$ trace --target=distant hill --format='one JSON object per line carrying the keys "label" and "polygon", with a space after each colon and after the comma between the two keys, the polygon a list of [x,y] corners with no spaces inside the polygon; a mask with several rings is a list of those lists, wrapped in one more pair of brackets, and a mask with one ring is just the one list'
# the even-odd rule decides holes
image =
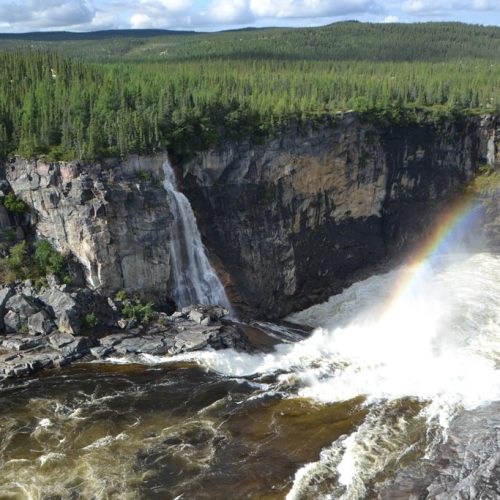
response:
{"label": "distant hill", "polygon": [[191,31],[184,31],[153,29],[121,29],[119,30],[108,30],[84,32],[57,31],[45,32],[9,33],[0,33],[0,40],[17,40],[50,42],[65,41],[98,40],[107,39],[132,38],[148,38],[173,35],[194,35],[198,33]]}
{"label": "distant hill", "polygon": [[184,61],[188,60],[225,59],[243,60],[256,59],[344,61],[348,60],[387,61],[445,61],[471,58],[485,58],[500,61],[500,27],[471,25],[460,23],[437,23],[391,24],[363,23],[352,21],[347,21],[314,28],[247,28],[210,33],[202,32],[166,30],[113,30],[82,33],[66,32],[46,32],[15,34],[0,34],[0,50],[44,49],[95,61],[116,60]]}

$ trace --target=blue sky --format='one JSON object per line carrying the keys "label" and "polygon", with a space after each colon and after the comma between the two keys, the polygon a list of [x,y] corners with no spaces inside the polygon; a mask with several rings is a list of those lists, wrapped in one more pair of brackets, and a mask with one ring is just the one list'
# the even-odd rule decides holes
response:
{"label": "blue sky", "polygon": [[405,0],[401,1],[371,0],[0,0],[0,32],[15,32],[53,30],[63,30],[84,31],[119,28],[155,28],[201,30],[209,31],[247,26],[315,26],[346,19],[380,22],[414,22],[444,20],[493,25],[500,25],[500,0]]}

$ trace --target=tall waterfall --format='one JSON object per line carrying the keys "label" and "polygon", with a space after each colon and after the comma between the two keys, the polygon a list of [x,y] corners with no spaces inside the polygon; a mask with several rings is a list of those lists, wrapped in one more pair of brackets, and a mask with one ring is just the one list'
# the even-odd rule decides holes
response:
{"label": "tall waterfall", "polygon": [[195,216],[189,201],[184,194],[178,191],[174,172],[168,160],[163,164],[164,178],[164,187],[170,199],[172,212],[174,217],[172,228],[170,253],[171,257],[173,291],[172,296],[178,307],[182,307],[193,304],[217,304],[230,309],[230,304],[222,284],[209,261],[199,232]]}

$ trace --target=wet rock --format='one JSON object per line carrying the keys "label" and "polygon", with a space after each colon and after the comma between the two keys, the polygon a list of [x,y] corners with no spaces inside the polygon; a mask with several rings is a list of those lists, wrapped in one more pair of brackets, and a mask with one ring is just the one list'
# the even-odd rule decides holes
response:
{"label": "wet rock", "polygon": [[[182,317],[180,316],[189,317],[191,320],[199,323],[203,318],[208,317],[213,321],[218,321],[229,314],[229,311],[221,306],[215,305],[208,305],[195,304],[188,306],[184,307],[180,313],[177,317]],[[176,311],[175,315],[179,314]]]}
{"label": "wet rock", "polygon": [[49,315],[46,311],[42,310],[29,317],[28,321],[28,325],[30,333],[37,334],[45,335],[51,332],[54,328],[54,326]]}
{"label": "wet rock", "polygon": [[225,349],[230,348],[239,351],[252,352],[254,349],[244,332],[234,325],[225,325],[220,330],[217,335],[209,340],[209,345],[215,349]]}
{"label": "wet rock", "polygon": [[377,498],[387,500],[398,498],[421,498],[437,500],[460,499],[500,499],[500,403],[496,402],[460,414],[452,422],[447,430],[448,438],[446,442],[438,446],[432,456],[401,469],[391,478],[376,487]]}
{"label": "wet rock", "polygon": [[168,346],[161,337],[143,336],[145,337],[132,337],[124,340],[114,347],[116,351],[121,354],[151,354],[160,355],[168,353]]}
{"label": "wet rock", "polygon": [[117,334],[112,334],[104,337],[99,340],[99,342],[101,346],[112,347],[126,339],[130,337],[130,335],[119,333],[115,333]]}
{"label": "wet rock", "polygon": [[191,310],[188,316],[190,320],[196,323],[201,323],[205,316],[202,312],[195,310]]}
{"label": "wet rock", "polygon": [[175,342],[174,344],[176,352],[185,352],[202,349],[207,346],[211,336],[216,334],[220,328],[216,326],[207,328],[199,326],[199,327],[194,326],[184,331],[181,331],[175,335]]}
{"label": "wet rock", "polygon": [[72,360],[81,357],[86,354],[90,351],[88,341],[85,337],[75,337],[73,341],[61,347],[60,350],[64,357]]}
{"label": "wet rock", "polygon": [[115,350],[111,347],[107,346],[104,346],[100,345],[102,346],[97,346],[90,348],[90,353],[97,359],[102,359],[106,357],[111,354]]}

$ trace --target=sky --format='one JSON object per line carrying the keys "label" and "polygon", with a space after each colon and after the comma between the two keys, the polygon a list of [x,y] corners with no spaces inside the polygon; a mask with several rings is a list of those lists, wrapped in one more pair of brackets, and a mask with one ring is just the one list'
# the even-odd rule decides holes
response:
{"label": "sky", "polygon": [[376,22],[460,21],[470,23],[490,25],[500,25],[500,0],[405,0],[401,1],[385,0],[0,0],[0,32],[16,32],[57,30],[86,31],[123,28],[156,28],[182,30],[211,31],[251,26],[317,26],[348,19]]}

